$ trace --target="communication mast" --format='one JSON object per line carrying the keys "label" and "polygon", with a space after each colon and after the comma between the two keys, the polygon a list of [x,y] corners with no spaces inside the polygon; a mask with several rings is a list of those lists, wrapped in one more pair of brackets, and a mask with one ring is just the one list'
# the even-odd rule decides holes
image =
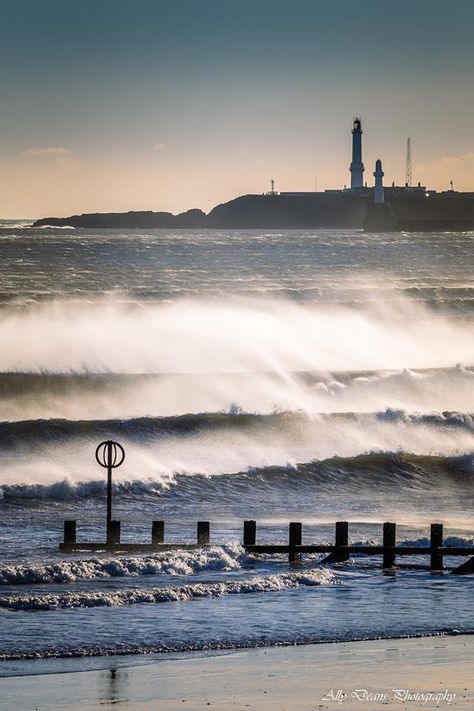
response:
{"label": "communication mast", "polygon": [[412,171],[411,148],[411,139],[409,136],[407,139],[406,162],[406,187],[412,187]]}
{"label": "communication mast", "polygon": [[270,184],[271,186],[270,191],[266,192],[265,195],[274,196],[278,194],[276,190],[275,189],[275,181],[274,179],[270,179]]}

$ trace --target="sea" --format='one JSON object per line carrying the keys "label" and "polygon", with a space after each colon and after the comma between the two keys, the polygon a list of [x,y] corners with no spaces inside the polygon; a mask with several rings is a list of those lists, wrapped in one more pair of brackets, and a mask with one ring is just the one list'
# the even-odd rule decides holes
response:
{"label": "sea", "polygon": [[[164,657],[225,652],[229,649],[474,632],[473,607],[474,577],[426,571],[427,557],[404,558],[402,569],[382,572],[379,558],[355,556],[346,563],[326,564],[319,555],[305,555],[299,566],[290,566],[285,556],[248,556],[241,545],[243,520],[257,521],[257,542],[286,543],[289,521],[302,522],[304,543],[332,543],[335,520],[347,520],[352,543],[380,543],[383,521],[397,522],[397,543],[428,546],[430,523],[443,523],[448,546],[474,545],[474,232],[370,234],[355,230],[104,230],[33,228],[28,220],[0,221],[0,676],[137,664]],[[153,520],[164,520],[166,542],[194,543],[197,521],[210,521],[211,547],[150,553],[60,553],[64,519],[76,519],[78,541],[105,541],[106,472],[95,460],[96,446],[110,438],[125,447],[125,462],[113,471],[113,517],[121,522],[123,542],[150,542]],[[448,568],[464,559],[446,558]]]}

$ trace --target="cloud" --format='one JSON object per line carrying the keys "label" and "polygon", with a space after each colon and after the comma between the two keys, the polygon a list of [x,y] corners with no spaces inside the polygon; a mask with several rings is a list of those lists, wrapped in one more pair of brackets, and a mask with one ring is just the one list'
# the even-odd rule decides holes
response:
{"label": "cloud", "polygon": [[153,146],[153,150],[156,151],[160,151],[164,150],[165,146],[165,144],[163,143],[158,143]]}
{"label": "cloud", "polygon": [[421,164],[417,166],[420,170],[435,170],[454,167],[463,166],[467,163],[469,164],[474,162],[474,152],[468,152],[458,156],[445,156],[433,163]]}
{"label": "cloud", "polygon": [[41,158],[61,158],[66,156],[70,154],[69,150],[62,147],[56,147],[52,147],[36,148],[37,147],[30,148],[22,151],[20,155],[24,157]]}

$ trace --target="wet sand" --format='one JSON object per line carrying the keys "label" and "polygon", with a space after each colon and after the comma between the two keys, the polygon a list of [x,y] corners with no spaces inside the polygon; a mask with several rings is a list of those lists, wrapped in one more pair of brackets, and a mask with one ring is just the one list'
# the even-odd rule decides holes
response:
{"label": "wet sand", "polygon": [[243,650],[222,654],[188,655],[172,659],[164,656],[139,666],[121,666],[125,660],[108,659],[108,670],[80,671],[81,661],[77,662],[78,672],[72,672],[0,678],[0,709],[23,711],[96,711],[117,708],[124,711],[200,711],[204,709],[260,711],[308,711],[314,709],[337,709],[368,711],[390,708],[407,709],[433,709],[452,708],[472,711],[474,707],[474,636],[461,636],[400,640],[384,640],[278,648]]}

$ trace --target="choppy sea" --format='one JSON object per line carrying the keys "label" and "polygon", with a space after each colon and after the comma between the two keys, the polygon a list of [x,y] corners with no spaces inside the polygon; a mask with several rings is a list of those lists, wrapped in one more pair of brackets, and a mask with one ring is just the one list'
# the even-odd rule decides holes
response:
{"label": "choppy sea", "polygon": [[[332,542],[334,520],[348,519],[352,542],[381,541],[381,521],[397,521],[399,542],[428,544],[430,522],[443,522],[449,545],[474,544],[473,510],[474,498],[474,233],[416,234],[366,234],[360,231],[99,231],[30,227],[28,221],[0,221],[0,676],[106,664],[109,656],[169,654],[235,647],[474,632],[472,609],[474,578],[431,573],[415,568],[382,575],[374,560],[354,557],[347,565],[323,566],[318,556],[305,556],[301,568],[289,568],[284,558],[249,558],[241,547],[243,519],[257,519],[259,542],[285,542],[289,520],[302,521],[304,542]],[[121,520],[123,541],[150,541],[152,519],[165,519],[167,541],[193,542],[197,520],[210,520],[213,546],[207,550],[153,554],[60,554],[63,519],[77,519],[79,541],[105,539],[105,478],[94,457],[95,446],[104,439],[116,439],[126,448],[126,463],[114,472],[114,518]]]}

